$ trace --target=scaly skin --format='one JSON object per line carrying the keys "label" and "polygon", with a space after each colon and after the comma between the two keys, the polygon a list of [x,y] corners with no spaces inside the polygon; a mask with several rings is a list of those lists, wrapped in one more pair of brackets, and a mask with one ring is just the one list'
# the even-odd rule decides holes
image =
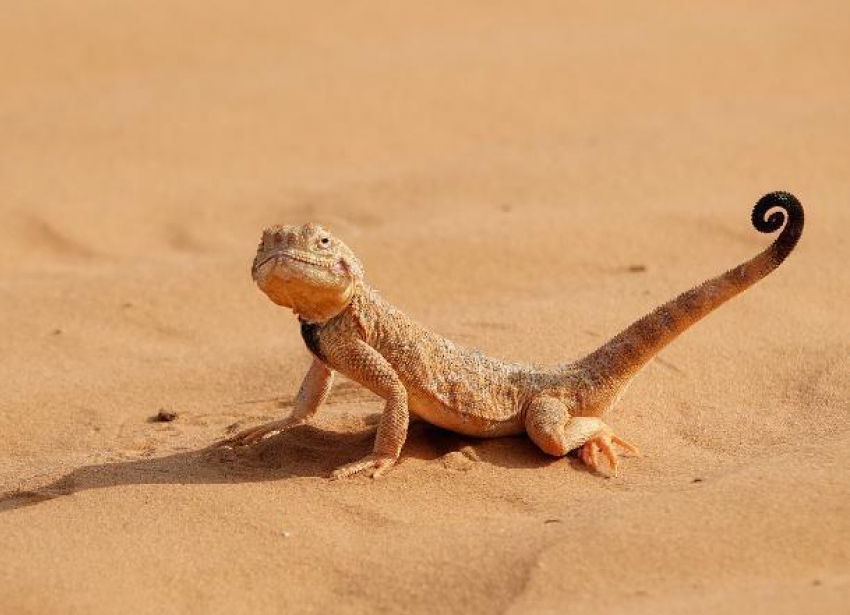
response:
{"label": "scaly skin", "polygon": [[303,337],[314,358],[289,418],[248,429],[220,443],[224,445],[245,445],[307,421],[318,409],[330,390],[334,370],[339,372],[382,397],[386,401],[372,455],[334,471],[337,478],[363,472],[377,477],[395,464],[404,443],[411,414],[454,432],[482,438],[526,433],[539,448],[552,456],[562,456],[576,448],[587,467],[600,472],[603,455],[615,476],[619,467],[615,444],[637,455],[637,448],[617,436],[600,418],[617,400],[636,373],[666,345],[702,317],[773,271],[791,253],[802,232],[804,216],[800,202],[789,193],[773,192],[760,199],[752,213],[752,223],[759,232],[773,232],[785,226],[773,244],[752,259],[675,298],[639,320],[597,350],[576,362],[545,369],[505,362],[463,348],[412,321],[365,284],[362,266],[348,247],[315,224],[266,228],[252,268],[252,277],[273,302],[292,309],[300,318]]}

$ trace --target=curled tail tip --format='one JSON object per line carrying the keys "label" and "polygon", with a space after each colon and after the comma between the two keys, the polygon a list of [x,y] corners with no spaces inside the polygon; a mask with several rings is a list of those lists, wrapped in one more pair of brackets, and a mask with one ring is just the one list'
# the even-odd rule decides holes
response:
{"label": "curled tail tip", "polygon": [[751,218],[753,226],[761,233],[772,233],[782,228],[782,231],[770,248],[775,266],[782,262],[794,248],[802,232],[804,221],[804,211],[801,203],[793,194],[783,191],[776,191],[767,194],[760,198],[753,209]]}
{"label": "curled tail tip", "polygon": [[[772,233],[779,229],[787,220],[789,225],[802,226],[803,216],[803,208],[799,200],[791,193],[784,191],[773,191],[761,197],[754,207],[752,213],[752,224],[761,233]],[[776,207],[785,211],[773,211],[769,216],[765,215]]]}

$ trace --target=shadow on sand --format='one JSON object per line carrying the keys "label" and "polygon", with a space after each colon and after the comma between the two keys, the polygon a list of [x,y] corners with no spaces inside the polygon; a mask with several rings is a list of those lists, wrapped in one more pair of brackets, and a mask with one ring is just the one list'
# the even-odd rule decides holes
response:
{"label": "shadow on sand", "polygon": [[[48,484],[32,488],[25,487],[0,495],[0,513],[32,505],[85,490],[137,484],[217,484],[272,481],[298,477],[328,477],[335,468],[369,454],[376,430],[375,426],[353,432],[337,432],[306,425],[276,435],[247,447],[229,448],[206,448],[158,457],[83,466]],[[555,461],[538,450],[526,437],[514,437],[485,440],[464,437],[423,423],[411,424],[402,459],[436,460],[461,450],[472,451],[472,459],[508,468],[535,468],[547,465]]]}

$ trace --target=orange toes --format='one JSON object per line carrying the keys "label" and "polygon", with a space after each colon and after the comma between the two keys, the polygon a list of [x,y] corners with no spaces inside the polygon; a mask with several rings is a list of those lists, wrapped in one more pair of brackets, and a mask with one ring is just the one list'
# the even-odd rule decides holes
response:
{"label": "orange toes", "polygon": [[582,446],[580,454],[582,460],[585,465],[592,470],[598,471],[599,466],[599,459],[598,455],[599,451],[599,447],[594,440],[590,440]]}
{"label": "orange toes", "polygon": [[589,439],[580,447],[579,456],[583,463],[591,470],[597,472],[601,472],[600,453],[604,457],[610,469],[611,476],[618,477],[619,467],[619,458],[614,445],[622,447],[626,451],[634,455],[640,455],[638,448],[634,445],[614,434],[606,425],[594,436]]}
{"label": "orange toes", "polygon": [[640,456],[640,452],[637,446],[625,440],[614,434],[612,434],[611,438],[613,442],[617,444],[630,453],[637,456]]}
{"label": "orange toes", "polygon": [[608,462],[614,476],[618,476],[618,459],[616,453],[611,445],[609,438],[605,437],[599,439],[599,445],[601,450]]}

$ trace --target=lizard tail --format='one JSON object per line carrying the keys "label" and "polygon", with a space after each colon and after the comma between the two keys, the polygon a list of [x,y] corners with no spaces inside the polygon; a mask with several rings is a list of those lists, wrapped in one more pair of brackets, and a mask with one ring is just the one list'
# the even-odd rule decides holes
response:
{"label": "lizard tail", "polygon": [[760,254],[719,276],[709,280],[669,301],[635,322],[604,345],[574,365],[597,379],[612,382],[627,380],[636,373],[665,346],[692,325],[728,300],[750,287],[778,267],[792,251],[800,238],[804,224],[804,211],[798,199],[788,192],[773,192],[761,197],[752,210],[752,224],[761,233],[773,233],[785,224],[782,231],[773,243]]}

